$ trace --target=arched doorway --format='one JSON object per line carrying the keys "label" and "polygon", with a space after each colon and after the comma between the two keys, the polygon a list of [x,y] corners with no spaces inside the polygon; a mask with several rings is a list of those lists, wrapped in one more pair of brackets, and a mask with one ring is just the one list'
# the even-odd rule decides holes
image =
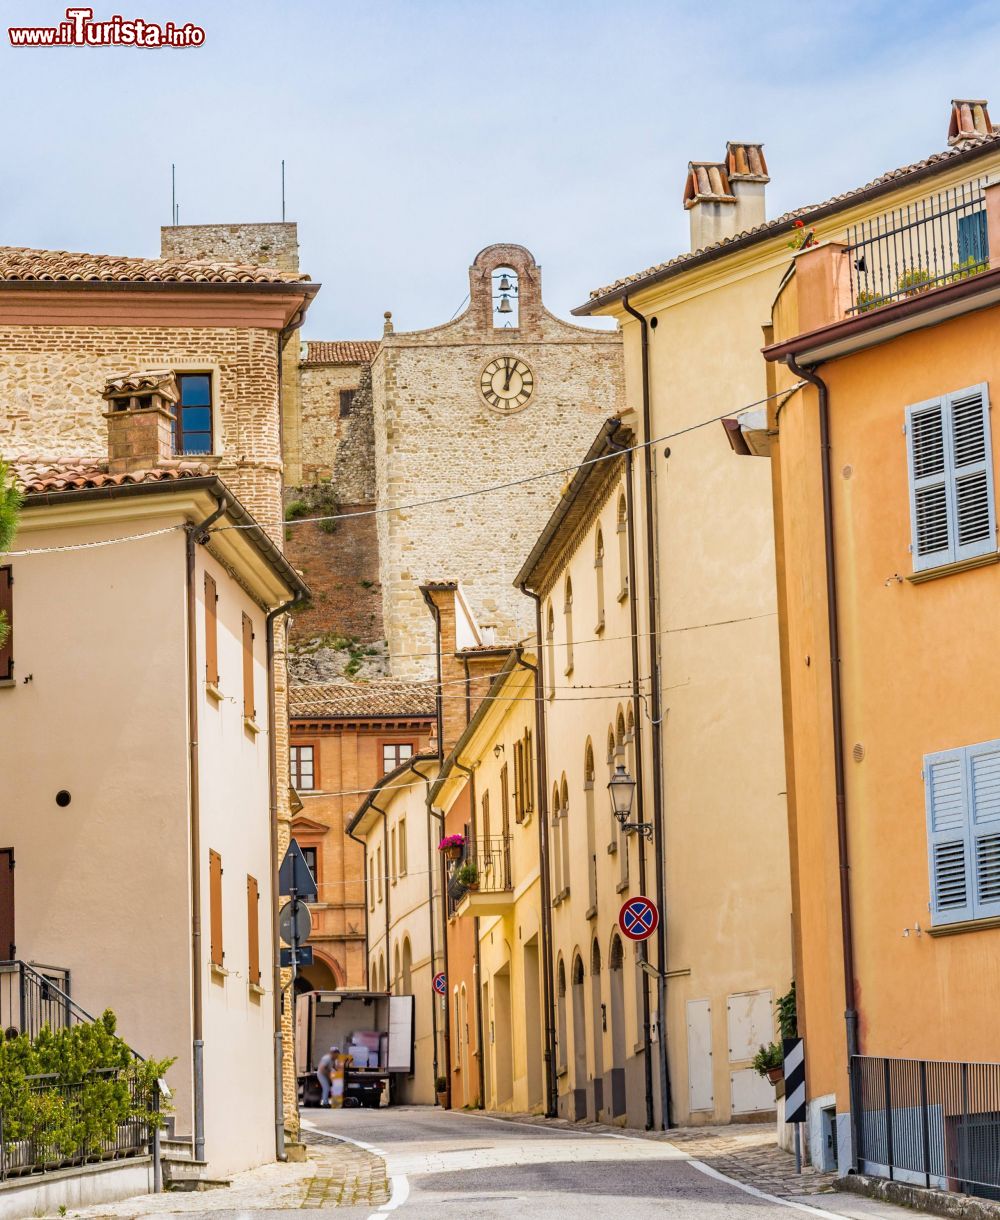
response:
{"label": "arched doorway", "polygon": [[605,1020],[605,1011],[602,999],[601,980],[601,954],[598,940],[592,942],[591,967],[591,1002],[593,1057],[593,1118],[599,1121],[604,1104],[603,1089],[604,1081],[604,1053],[603,1049]]}
{"label": "arched doorway", "polygon": [[574,1097],[573,1118],[578,1120],[586,1117],[587,1109],[587,1070],[586,1025],[584,987],[584,968],[582,960],[578,952],[573,961],[572,974],[572,995],[574,1070],[573,1075]]}
{"label": "arched doorway", "polygon": [[558,961],[557,980],[557,1065],[560,1072],[566,1071],[568,1064],[567,1004],[567,986],[565,964],[561,956]]}
{"label": "arched doorway", "polygon": [[296,982],[296,992],[315,990],[336,990],[343,984],[338,981],[335,967],[314,952],[314,960],[312,965],[300,968]]}
{"label": "arched doorway", "polygon": [[611,1116],[624,1114],[627,1108],[625,1076],[627,1049],[625,1013],[623,955],[623,943],[617,932],[612,935],[609,957],[609,971],[612,1057],[611,1081]]}
{"label": "arched doorway", "polygon": [[513,1100],[512,1014],[511,977],[510,967],[509,963],[493,975],[494,1009],[495,1085],[497,1106],[505,1106]]}

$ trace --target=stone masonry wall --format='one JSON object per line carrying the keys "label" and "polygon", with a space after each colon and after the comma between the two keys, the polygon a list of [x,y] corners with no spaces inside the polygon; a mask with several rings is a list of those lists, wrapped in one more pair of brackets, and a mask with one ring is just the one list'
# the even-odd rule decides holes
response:
{"label": "stone masonry wall", "polygon": [[[590,330],[563,322],[543,309],[539,267],[521,246],[495,246],[481,252],[470,271],[470,309],[453,323],[417,333],[386,333],[372,367],[378,504],[434,498],[521,478],[529,474],[568,466],[581,459],[605,419],[618,413],[625,405],[620,334]],[[512,580],[554,508],[567,475],[557,475],[509,489],[438,505],[378,516],[380,562],[387,633],[394,677],[431,677],[435,671],[433,625],[418,586],[429,580],[459,580],[480,625],[496,624],[499,642],[511,642],[534,631],[534,604],[512,586]],[[479,394],[479,378],[485,363],[499,354],[519,357],[533,369],[536,389],[521,412],[505,416],[490,408]],[[520,328],[494,329],[490,275],[498,267],[511,266],[519,273]]]}
{"label": "stone masonry wall", "polygon": [[[370,370],[368,366],[302,364],[300,368],[301,390],[302,484],[311,484],[335,479],[337,497],[343,503],[368,503],[374,499],[374,459],[371,420]],[[350,415],[340,416],[340,393],[344,390],[354,390],[356,395]],[[363,388],[366,381],[369,385],[367,400]]]}
{"label": "stone masonry wall", "polygon": [[205,261],[218,261],[274,267],[286,272],[297,273],[299,269],[299,250],[296,222],[266,222],[262,223],[161,226],[161,257]]}

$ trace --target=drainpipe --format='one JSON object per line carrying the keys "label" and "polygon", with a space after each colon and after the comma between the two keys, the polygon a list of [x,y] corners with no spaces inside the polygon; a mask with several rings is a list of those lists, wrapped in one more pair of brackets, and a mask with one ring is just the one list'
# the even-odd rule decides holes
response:
{"label": "drainpipe", "polygon": [[[636,790],[639,799],[638,822],[645,822],[641,718],[642,714],[639,669],[638,605],[633,592],[636,588],[636,565],[634,523],[633,468],[633,451],[616,443],[615,436],[621,422],[617,420],[618,428],[607,440],[611,447],[625,453],[626,514],[631,644],[632,692]],[[642,1003],[644,1066],[646,1098],[646,1130],[652,1130],[655,1125],[652,1055],[648,976],[643,971],[642,982]],[[640,833],[637,837],[639,872],[639,887],[642,894],[646,892],[646,856],[644,839]],[[639,942],[637,948],[643,961],[647,958],[646,942]]]}
{"label": "drainpipe", "polygon": [[208,540],[210,526],[227,512],[227,499],[219,497],[215,511],[199,523],[188,526],[186,532],[186,575],[188,692],[191,871],[191,900],[193,1079],[194,1091],[194,1160],[205,1160],[204,1067],[201,906],[200,787],[199,760],[199,696],[200,684],[198,679],[195,578],[196,564],[195,544],[204,545]]}
{"label": "drainpipe", "polygon": [[846,803],[846,787],[839,620],[832,498],[831,454],[828,386],[813,370],[799,366],[791,355],[785,362],[794,375],[810,383],[817,389],[819,409],[828,627],[831,674],[831,706],[833,738],[843,965],[845,994],[845,1020],[849,1073],[851,1058],[859,1054],[858,1017],[856,1006],[856,989]]}
{"label": "drainpipe", "polygon": [[363,840],[358,838],[350,829],[345,828],[346,835],[360,845],[363,853],[363,869],[365,928],[365,987],[367,991],[371,991],[371,984],[368,951],[369,953],[369,901],[367,843]]}
{"label": "drainpipe", "polygon": [[302,600],[301,594],[297,593],[293,598],[268,613],[265,618],[266,652],[268,691],[268,741],[270,838],[272,954],[274,1032],[275,1050],[274,1058],[275,1078],[275,1124],[276,1156],[279,1161],[288,1160],[285,1150],[283,1061],[284,1055],[282,1024],[283,997],[279,949],[280,939],[278,928],[278,872],[280,863],[278,852],[278,787],[277,768],[274,663],[274,621]]}
{"label": "drainpipe", "polygon": [[649,374],[648,319],[631,305],[626,294],[622,299],[623,309],[640,322],[641,344],[642,399],[644,454],[644,491],[648,627],[651,691],[650,696],[655,886],[659,918],[656,934],[659,971],[657,981],[660,1050],[659,1061],[662,1106],[661,1125],[665,1130],[671,1126],[671,1102],[669,1068],[667,1056],[666,929],[666,904],[664,858],[664,800],[662,783],[663,765],[660,665],[656,630],[657,616],[657,570],[654,531],[654,463],[653,446],[648,443],[652,434]]}
{"label": "drainpipe", "polygon": [[392,961],[390,945],[390,903],[389,844],[387,812],[375,804],[373,800],[369,802],[371,808],[382,816],[383,826],[383,849],[385,864],[385,870],[382,877],[385,895],[385,942],[386,964],[387,992],[391,992],[390,972],[392,968]]}
{"label": "drainpipe", "polygon": [[[431,778],[423,773],[414,764],[411,769],[425,781],[425,803],[428,819],[427,849],[428,905],[429,912],[430,956],[432,976],[434,972],[436,948],[433,891],[434,848],[430,831],[430,817],[436,817],[440,819],[443,833],[444,818],[431,807],[430,796]],[[432,1025],[433,1071],[436,1084],[439,1073],[438,1038],[437,1006],[432,990]],[[438,766],[441,761],[439,747]]]}
{"label": "drainpipe", "polygon": [[537,664],[533,665],[518,656],[518,664],[534,672],[536,744],[536,784],[538,799],[538,825],[541,898],[541,923],[543,968],[543,998],[545,1013],[545,1025],[546,1117],[558,1116],[558,1088],[556,1063],[555,982],[551,914],[551,891],[549,869],[546,750],[541,595],[532,592],[522,583],[518,588],[535,603],[537,654]]}
{"label": "drainpipe", "polygon": [[[483,1038],[483,1016],[481,1008],[481,955],[479,935],[480,917],[474,916],[474,953],[476,993],[473,998],[476,1018],[477,1046],[479,1050],[477,1070],[480,1102],[482,1108],[486,1109],[485,1086],[485,1060],[486,1048]],[[469,777],[471,824],[475,832],[476,824],[476,791],[474,770],[463,765],[456,757],[455,766]],[[461,1062],[461,1050],[459,1050],[459,1062]],[[465,668],[468,675],[468,661]],[[461,1040],[461,1030],[459,1034]]]}

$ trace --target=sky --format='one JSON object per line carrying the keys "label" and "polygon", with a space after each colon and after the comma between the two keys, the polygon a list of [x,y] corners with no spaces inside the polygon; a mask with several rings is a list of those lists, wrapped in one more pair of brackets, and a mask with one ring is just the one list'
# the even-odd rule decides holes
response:
{"label": "sky", "polygon": [[4,149],[0,196],[0,244],[148,256],[158,255],[159,226],[171,220],[171,163],[175,163],[181,224],[281,219],[280,162],[286,161],[287,218],[298,222],[302,269],[324,285],[303,327],[305,338],[375,338],[387,309],[401,331],[440,324],[460,309],[467,291],[467,269],[481,247],[504,240],[528,246],[542,266],[545,304],[563,317],[595,288],[688,249],[688,220],[680,201],[688,160],[722,159],[727,139],[764,142],[769,169],[768,216],[828,197],[945,147],[951,97],[992,99],[1000,123],[1000,8],[978,0],[957,7],[943,0],[681,3],[669,0],[229,0],[93,0],[95,20],[120,15],[204,27],[205,45],[184,50],[120,48],[11,48],[5,27],[57,24],[67,0],[0,0],[0,119]]}

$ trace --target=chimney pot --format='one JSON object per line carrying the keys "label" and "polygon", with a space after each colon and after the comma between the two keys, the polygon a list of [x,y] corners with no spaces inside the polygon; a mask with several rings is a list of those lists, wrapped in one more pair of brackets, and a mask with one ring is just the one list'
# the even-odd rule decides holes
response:
{"label": "chimney pot", "polygon": [[984,99],[952,99],[948,138],[949,147],[961,149],[984,137],[995,134],[988,112],[988,102]]}
{"label": "chimney pot", "polygon": [[690,162],[684,193],[684,207],[689,213],[692,251],[705,248],[762,225],[766,221],[765,188],[769,178],[762,144],[730,141],[727,145],[725,162]]}

